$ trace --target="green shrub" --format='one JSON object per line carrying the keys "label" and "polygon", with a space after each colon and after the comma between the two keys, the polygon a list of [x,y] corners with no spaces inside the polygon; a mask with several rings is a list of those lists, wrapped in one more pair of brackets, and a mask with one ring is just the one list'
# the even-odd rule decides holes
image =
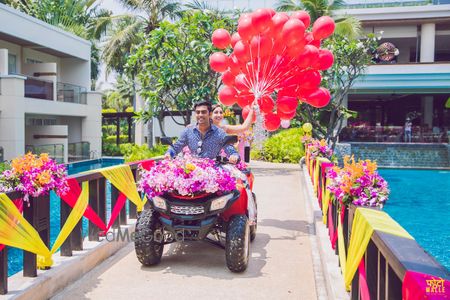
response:
{"label": "green shrub", "polygon": [[[116,136],[114,135],[108,135],[110,136],[106,136],[106,139],[105,137],[104,142],[112,144],[115,144],[116,142]],[[127,143],[128,141],[128,136],[126,135],[121,135],[119,136],[120,144]]]}
{"label": "green shrub", "polygon": [[125,112],[134,112],[134,108],[130,106],[131,107],[127,107],[125,110]]}
{"label": "green shrub", "polygon": [[117,134],[116,133],[117,127],[116,125],[102,125],[102,132],[104,136],[108,136]]}
{"label": "green shrub", "polygon": [[9,163],[5,162],[0,162],[0,173],[1,173],[5,170],[7,170],[11,168]]}
{"label": "green shrub", "polygon": [[150,150],[146,144],[140,146],[135,144],[128,143],[120,145],[120,150],[124,157],[125,162],[130,162],[142,160],[154,157],[163,155],[167,150],[167,146],[159,144],[155,145],[156,146],[151,149]]}
{"label": "green shrub", "polygon": [[281,162],[290,163],[297,163],[304,154],[304,150],[303,146],[301,142],[301,137],[303,134],[303,130],[300,128],[293,128],[284,130],[272,136],[265,141],[263,147],[262,151],[258,151],[254,149],[251,151],[251,155],[252,159],[259,159],[268,161],[272,162],[283,163]]}
{"label": "green shrub", "polygon": [[105,156],[120,156],[123,154],[121,154],[119,146],[118,146],[114,143],[107,143],[103,142],[102,147],[102,155]]}
{"label": "green shrub", "polygon": [[117,111],[116,109],[110,108],[104,108],[106,109],[102,109],[102,113],[116,113]]}

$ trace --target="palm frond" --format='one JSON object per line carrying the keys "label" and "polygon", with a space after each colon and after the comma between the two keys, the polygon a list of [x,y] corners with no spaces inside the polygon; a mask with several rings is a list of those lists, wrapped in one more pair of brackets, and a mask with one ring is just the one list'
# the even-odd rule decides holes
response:
{"label": "palm frond", "polygon": [[301,0],[279,0],[275,5],[275,9],[278,11],[295,11],[304,9],[304,6]]}
{"label": "palm frond", "polygon": [[361,36],[362,35],[362,31],[361,22],[357,19],[353,17],[347,17],[342,19],[338,19],[336,22],[336,26],[335,33],[341,35],[345,36],[351,39],[355,39]]}

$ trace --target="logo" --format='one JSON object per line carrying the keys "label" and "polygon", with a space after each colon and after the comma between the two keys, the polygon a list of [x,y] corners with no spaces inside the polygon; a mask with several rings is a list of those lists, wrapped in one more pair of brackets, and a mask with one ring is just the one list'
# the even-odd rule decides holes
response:
{"label": "logo", "polygon": [[426,282],[427,286],[426,287],[426,293],[429,294],[445,294],[445,292],[444,279],[439,277],[437,278],[432,277],[432,279],[427,279]]}

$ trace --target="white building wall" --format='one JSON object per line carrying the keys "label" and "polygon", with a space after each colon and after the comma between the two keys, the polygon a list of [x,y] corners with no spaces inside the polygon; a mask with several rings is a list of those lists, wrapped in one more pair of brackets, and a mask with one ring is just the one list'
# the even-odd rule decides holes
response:
{"label": "white building wall", "polygon": [[101,146],[102,132],[102,122],[101,118],[102,104],[102,93],[94,92],[87,92],[87,105],[88,109],[86,117],[82,118],[81,124],[82,140],[90,143],[90,150],[96,152],[98,156],[101,156],[102,144]]}
{"label": "white building wall", "polygon": [[23,155],[25,148],[25,140],[24,136],[25,130],[25,118],[24,109],[25,105],[24,100],[24,77],[20,76],[10,76],[6,75],[0,77],[0,144],[4,149],[4,160],[10,160],[19,155]]}
{"label": "white building wall", "polygon": [[[21,46],[2,40],[0,40],[0,49],[6,49],[9,51],[7,52],[16,56],[16,61],[17,73],[22,73],[20,72],[22,65],[22,55]],[[3,74],[6,75],[7,73]]]}
{"label": "white building wall", "polygon": [[68,143],[74,143],[81,142],[82,140],[82,118],[80,117],[60,117],[58,118],[57,119],[57,124],[66,125],[68,126]]}
{"label": "white building wall", "polygon": [[60,63],[61,67],[60,68],[59,81],[64,83],[68,83],[84,87],[90,92],[90,61],[82,61],[78,59],[70,58],[61,58]]}

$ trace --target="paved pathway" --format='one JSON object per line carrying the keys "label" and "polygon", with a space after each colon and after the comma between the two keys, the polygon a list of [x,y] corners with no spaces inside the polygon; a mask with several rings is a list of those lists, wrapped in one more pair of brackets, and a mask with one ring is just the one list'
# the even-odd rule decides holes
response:
{"label": "paved pathway", "polygon": [[309,225],[305,213],[305,201],[300,183],[300,170],[298,165],[287,165],[263,163],[254,163],[253,170],[256,177],[254,189],[258,200],[259,220],[257,237],[251,245],[251,257],[249,268],[242,274],[232,273],[227,269],[223,250],[204,242],[173,244],[166,246],[161,264],[153,267],[142,267],[135,257],[134,246],[130,244],[55,297],[55,299],[127,299],[215,299],[317,299],[312,262]]}

